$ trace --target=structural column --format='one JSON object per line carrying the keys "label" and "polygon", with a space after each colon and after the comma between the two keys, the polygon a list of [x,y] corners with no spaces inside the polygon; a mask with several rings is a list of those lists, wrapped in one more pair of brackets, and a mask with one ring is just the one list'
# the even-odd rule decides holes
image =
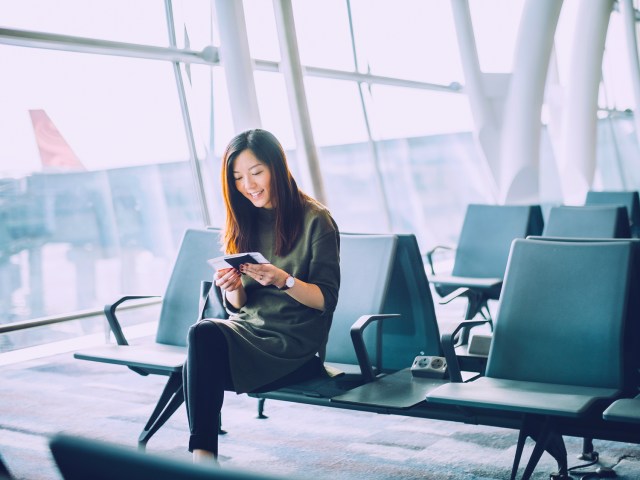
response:
{"label": "structural column", "polygon": [[633,91],[635,107],[634,111],[635,133],[640,145],[640,63],[638,58],[636,24],[636,12],[633,4],[633,0],[620,0],[620,5],[623,17],[628,54],[628,63],[630,67],[631,80]]}
{"label": "structural column", "polygon": [[501,138],[500,159],[500,203],[539,203],[538,185],[541,124],[541,114],[548,68],[552,50],[556,27],[563,2],[558,0],[527,0],[522,15],[514,57],[514,65],[504,109],[504,119]]}
{"label": "structural column", "polygon": [[499,174],[499,166],[500,112],[495,112],[495,107],[489,99],[485,89],[485,77],[480,68],[468,0],[451,0],[452,10],[465,80],[464,90],[468,97],[476,129],[476,137],[485,158],[485,170],[493,186],[492,190],[495,196],[497,181]]}
{"label": "structural column", "polygon": [[609,18],[615,0],[599,0],[580,3],[574,41],[570,72],[567,88],[562,129],[562,141],[559,165],[564,204],[579,205],[584,203],[587,191],[591,188],[596,166],[596,148],[598,93],[602,72],[602,62]]}
{"label": "structural column", "polygon": [[217,21],[220,34],[220,58],[225,74],[235,132],[240,133],[246,130],[260,128],[261,124],[251,57],[242,2],[234,0],[216,0],[215,4]]}
{"label": "structural column", "polygon": [[326,204],[327,200],[325,193],[317,152],[312,131],[306,97],[297,41],[292,4],[290,0],[273,0],[274,9],[282,59],[279,70],[283,73],[288,94],[293,126],[296,139],[298,161],[305,189],[319,201]]}

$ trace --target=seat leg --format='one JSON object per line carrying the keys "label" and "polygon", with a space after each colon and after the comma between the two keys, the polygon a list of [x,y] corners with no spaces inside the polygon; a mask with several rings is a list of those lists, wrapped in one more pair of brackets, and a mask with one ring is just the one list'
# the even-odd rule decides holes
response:
{"label": "seat leg", "polygon": [[514,460],[512,467],[512,471],[511,473],[510,480],[515,480],[518,468],[520,462],[524,447],[525,441],[528,435],[526,430],[526,426],[527,420],[525,420],[525,423],[521,429],[519,433]]}
{"label": "seat leg", "polygon": [[220,413],[219,418],[218,431],[218,435],[224,435],[228,433],[227,431],[222,428],[222,413]]}
{"label": "seat leg", "polygon": [[258,401],[258,413],[257,418],[260,419],[265,419],[269,418],[264,414],[264,407],[266,399],[264,398],[259,398]]}
{"label": "seat leg", "polygon": [[598,457],[598,452],[594,451],[593,438],[583,438],[583,442],[582,453],[578,457],[579,459],[587,461],[595,461]]}
{"label": "seat leg", "polygon": [[551,439],[555,434],[553,430],[550,417],[546,417],[539,431],[532,436],[536,442],[532,453],[530,457],[522,477],[522,480],[529,480],[535,469],[542,455],[546,449]]}
{"label": "seat leg", "polygon": [[567,452],[562,434],[553,433],[547,445],[547,450],[557,462],[558,466],[558,471],[550,476],[552,480],[570,480],[570,477],[568,473],[568,467]]}
{"label": "seat leg", "polygon": [[171,416],[180,406],[184,401],[182,378],[182,372],[171,373],[162,393],[150,417],[140,435],[138,441],[139,448],[143,449],[150,438]]}
{"label": "seat leg", "polygon": [[529,480],[542,455],[545,450],[541,442],[536,442],[532,453],[527,464],[524,472],[521,480]]}
{"label": "seat leg", "polygon": [[483,318],[488,322],[491,331],[492,333],[494,329],[493,320],[488,305],[488,300],[485,300],[484,305],[483,303],[483,308],[481,308],[479,313],[480,313]]}
{"label": "seat leg", "polygon": [[[465,314],[465,320],[472,320],[478,313],[482,313],[483,317],[482,308],[487,306],[487,301],[483,294],[477,292],[470,289],[465,295],[468,302]],[[470,332],[470,328],[465,327],[460,330],[457,345],[464,345],[468,343]]]}

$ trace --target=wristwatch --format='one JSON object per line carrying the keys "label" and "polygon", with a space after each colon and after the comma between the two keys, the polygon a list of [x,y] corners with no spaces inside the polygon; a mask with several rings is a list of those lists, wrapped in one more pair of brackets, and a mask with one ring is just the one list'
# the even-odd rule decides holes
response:
{"label": "wristwatch", "polygon": [[286,290],[287,290],[293,287],[295,283],[295,277],[289,275],[286,280],[284,285],[279,289],[283,291]]}

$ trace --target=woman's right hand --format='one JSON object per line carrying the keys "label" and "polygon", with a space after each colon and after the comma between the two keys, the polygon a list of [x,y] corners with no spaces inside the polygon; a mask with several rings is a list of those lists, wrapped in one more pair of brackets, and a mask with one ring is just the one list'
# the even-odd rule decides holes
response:
{"label": "woman's right hand", "polygon": [[232,292],[237,290],[242,287],[241,276],[240,272],[233,268],[218,269],[214,275],[215,284],[223,290],[227,292]]}

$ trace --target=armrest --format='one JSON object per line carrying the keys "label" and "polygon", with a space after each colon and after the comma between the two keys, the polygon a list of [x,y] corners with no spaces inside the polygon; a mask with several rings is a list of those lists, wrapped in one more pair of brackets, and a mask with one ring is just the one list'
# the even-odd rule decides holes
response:
{"label": "armrest", "polygon": [[425,256],[430,268],[431,274],[435,276],[435,273],[433,263],[433,257],[434,253],[438,250],[444,249],[445,250],[454,250],[450,247],[441,245],[437,245],[426,253]]}
{"label": "armrest", "polygon": [[370,323],[388,318],[399,317],[401,316],[398,314],[378,314],[374,315],[363,315],[351,326],[350,333],[360,368],[365,382],[373,381],[375,377],[368,353],[364,341],[363,336],[364,330]]}
{"label": "armrest", "polygon": [[118,345],[129,345],[123,333],[119,322],[116,316],[115,312],[118,306],[129,300],[138,299],[160,297],[157,295],[148,295],[144,296],[126,296],[122,297],[115,302],[114,303],[105,305],[104,309],[104,313]]}
{"label": "armrest", "polygon": [[447,295],[439,300],[439,305],[444,305],[449,303],[453,300],[461,296],[466,295],[471,291],[468,287],[462,287],[455,290],[448,295]]}
{"label": "armrest", "polygon": [[204,318],[204,313],[206,310],[208,302],[208,296],[214,282],[202,280],[200,287],[200,293],[198,313],[198,321]]}
{"label": "armrest", "polygon": [[455,339],[458,333],[464,328],[468,328],[481,325],[489,322],[489,320],[465,320],[458,325],[452,332],[443,334],[441,337],[441,343],[444,355],[445,356],[451,381],[461,383],[462,381],[461,369],[455,352]]}

